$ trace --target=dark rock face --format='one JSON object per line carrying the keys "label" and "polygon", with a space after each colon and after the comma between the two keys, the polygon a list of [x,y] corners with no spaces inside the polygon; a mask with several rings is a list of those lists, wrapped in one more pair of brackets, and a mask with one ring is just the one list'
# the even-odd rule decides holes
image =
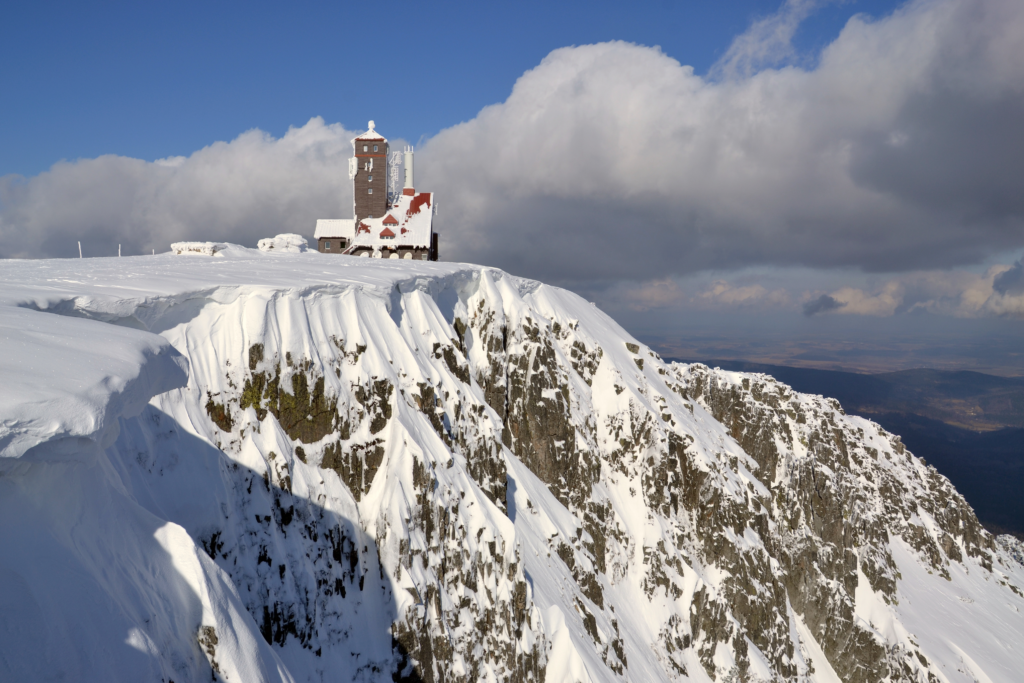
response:
{"label": "dark rock face", "polygon": [[[284,391],[281,386],[282,370],[279,361],[269,367],[264,358],[264,348],[262,344],[253,344],[248,351],[248,361],[250,376],[246,378],[238,406],[242,410],[251,407],[255,409],[258,419],[264,420],[268,412],[274,416],[291,439],[305,443],[314,443],[333,431],[338,415],[336,400],[329,400],[324,393],[324,377],[311,373],[312,362],[309,358],[295,364],[290,353],[286,354],[286,369],[290,375],[290,391]],[[223,431],[230,431],[231,423],[228,419],[228,428]],[[309,375],[313,375],[311,391]]]}
{"label": "dark rock face", "polygon": [[[748,513],[743,521],[758,529],[769,553],[781,565],[777,583],[785,588],[780,593],[809,626],[835,670],[847,681],[916,680],[920,652],[890,652],[856,621],[853,614],[859,569],[874,590],[890,601],[896,600],[897,569],[887,546],[892,536],[899,535],[926,558],[935,572],[943,575],[949,562],[962,561],[960,550],[986,561],[994,541],[981,527],[969,506],[934,468],[902,467],[913,462],[897,438],[878,429],[874,439],[890,446],[888,453],[866,443],[864,431],[836,418],[845,414],[835,400],[794,396],[790,389],[765,376],[749,376],[736,383],[729,375],[697,365],[675,369],[687,392],[707,407],[758,465],[754,475],[774,493],[775,504],[765,499],[756,505],[766,519],[756,521]],[[777,447],[780,442],[792,448],[798,443],[810,456],[789,464]],[[911,520],[926,512],[939,526],[937,536]],[[744,619],[744,609],[733,612],[753,634],[759,632]],[[898,460],[899,469],[879,466],[879,460]]]}
{"label": "dark rock face", "polygon": [[503,440],[505,445],[539,477],[551,487],[553,493],[567,506],[579,506],[589,498],[589,490],[597,478],[600,468],[595,454],[576,438],[576,427],[571,422],[571,401],[567,374],[557,361],[554,344],[549,331],[542,337],[540,327],[527,316],[521,325],[509,335],[510,352],[506,350],[506,399],[507,413],[504,421]]}

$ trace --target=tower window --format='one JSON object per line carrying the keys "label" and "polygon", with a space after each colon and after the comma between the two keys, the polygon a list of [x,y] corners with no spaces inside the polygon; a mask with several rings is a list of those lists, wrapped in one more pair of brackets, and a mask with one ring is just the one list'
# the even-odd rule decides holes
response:
{"label": "tower window", "polygon": [[376,152],[378,151],[378,145],[374,145],[373,147],[373,151]]}
{"label": "tower window", "polygon": [[368,151],[368,146],[366,145],[363,146],[363,151],[366,152]]}
{"label": "tower window", "polygon": [[370,188],[368,190],[368,194],[372,194],[373,190],[374,189]]}
{"label": "tower window", "polygon": [[325,250],[330,250],[331,248],[331,242],[329,241],[325,241]]}
{"label": "tower window", "polygon": [[373,176],[371,175],[368,176],[368,181],[371,182],[372,182],[373,178]]}

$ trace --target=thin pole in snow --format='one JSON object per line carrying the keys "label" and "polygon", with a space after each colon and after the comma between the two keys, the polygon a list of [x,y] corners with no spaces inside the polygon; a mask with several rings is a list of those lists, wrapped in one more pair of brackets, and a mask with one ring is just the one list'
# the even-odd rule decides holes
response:
{"label": "thin pole in snow", "polygon": [[153,248],[152,253],[152,255],[155,255],[155,248]]}
{"label": "thin pole in snow", "polygon": [[81,259],[82,257],[82,250],[81,243],[82,242],[78,241],[78,245],[80,256]]}
{"label": "thin pole in snow", "polygon": [[118,251],[118,255],[120,258],[121,254],[121,246],[119,243]]}

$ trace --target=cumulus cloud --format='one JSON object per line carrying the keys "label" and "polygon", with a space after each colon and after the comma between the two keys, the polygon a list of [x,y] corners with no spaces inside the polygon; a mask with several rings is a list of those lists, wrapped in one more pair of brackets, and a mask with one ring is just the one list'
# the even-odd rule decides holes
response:
{"label": "cumulus cloud", "polygon": [[[507,101],[484,109],[476,118],[443,131],[424,145],[417,172],[442,192],[444,238],[452,258],[493,263],[519,273],[568,282],[599,278],[647,278],[752,265],[846,267],[885,272],[950,267],[1024,245],[1024,140],[1018,130],[1024,116],[1024,65],[1018,50],[1024,31],[1024,4],[1013,0],[925,0],[911,3],[882,20],[854,16],[812,69],[781,66],[721,80],[703,78],[658,50],[621,42],[558,49],[519,79]],[[757,27],[731,56],[756,55]],[[778,31],[768,31],[767,44],[779,45]],[[799,16],[791,3],[782,14]]]}
{"label": "cumulus cloud", "polygon": [[347,159],[351,154],[351,132],[316,117],[300,128],[294,128],[278,139],[254,129],[229,142],[217,142],[190,155],[151,162],[113,155],[56,164],[48,171],[29,179],[13,176],[0,177],[0,257],[77,256],[77,241],[81,239],[86,256],[115,255],[119,243],[126,254],[165,250],[176,240],[226,240],[254,246],[258,239],[284,232],[311,234],[316,219],[351,214],[351,188],[347,174]]}

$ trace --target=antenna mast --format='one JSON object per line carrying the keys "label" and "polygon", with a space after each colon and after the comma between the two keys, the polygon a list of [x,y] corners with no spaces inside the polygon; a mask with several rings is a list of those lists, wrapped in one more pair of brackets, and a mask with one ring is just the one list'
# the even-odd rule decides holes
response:
{"label": "antenna mast", "polygon": [[390,152],[387,163],[387,202],[389,208],[396,204],[401,193],[399,181],[400,174],[401,152]]}

